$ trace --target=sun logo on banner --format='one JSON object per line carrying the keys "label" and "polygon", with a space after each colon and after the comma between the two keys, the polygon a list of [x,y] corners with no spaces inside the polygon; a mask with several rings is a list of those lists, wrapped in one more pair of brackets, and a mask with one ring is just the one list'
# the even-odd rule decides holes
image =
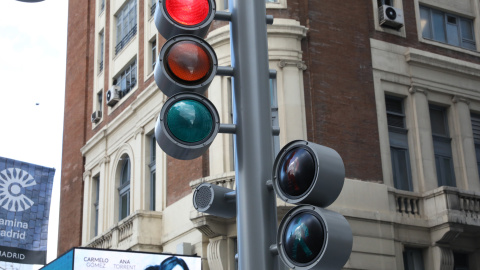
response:
{"label": "sun logo on banner", "polygon": [[26,210],[33,206],[34,202],[29,198],[23,194],[26,188],[37,184],[34,179],[28,172],[17,168],[10,168],[0,172],[0,206],[5,209],[9,211],[17,212]]}

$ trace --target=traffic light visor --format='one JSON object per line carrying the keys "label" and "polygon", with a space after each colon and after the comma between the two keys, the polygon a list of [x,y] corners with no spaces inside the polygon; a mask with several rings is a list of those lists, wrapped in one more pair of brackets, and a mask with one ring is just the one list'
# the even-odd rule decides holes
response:
{"label": "traffic light visor", "polygon": [[170,47],[166,53],[166,59],[165,63],[166,67],[170,73],[177,81],[179,80],[185,83],[197,83],[206,79],[209,74],[211,73],[213,64],[212,62],[212,58],[206,48],[199,43],[191,40],[181,40]]}
{"label": "traffic light visor", "polygon": [[212,115],[208,108],[198,101],[185,99],[186,100],[181,100],[173,104],[167,111],[167,124],[170,131],[174,137],[181,141],[188,143],[195,143],[200,142],[213,132],[213,120]]}
{"label": "traffic light visor", "polygon": [[194,26],[199,24],[206,20],[210,12],[211,8],[208,0],[165,0],[165,5],[168,15],[175,21],[180,24],[187,26]]}

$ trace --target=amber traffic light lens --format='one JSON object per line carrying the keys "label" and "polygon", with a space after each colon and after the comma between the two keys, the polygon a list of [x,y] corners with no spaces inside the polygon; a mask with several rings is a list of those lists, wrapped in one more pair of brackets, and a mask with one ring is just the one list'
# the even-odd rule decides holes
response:
{"label": "amber traffic light lens", "polygon": [[169,50],[166,56],[166,64],[168,69],[171,73],[173,75],[180,80],[186,82],[197,82],[207,77],[212,68],[212,61],[207,50],[202,45],[192,41],[181,41],[174,44]]}
{"label": "amber traffic light lens", "polygon": [[190,26],[194,26],[204,21],[209,14],[210,10],[209,0],[166,0],[165,3],[166,9],[170,17],[178,23],[183,25]]}
{"label": "amber traffic light lens", "polygon": [[278,174],[279,177],[278,182],[282,190],[287,196],[296,197],[300,196],[307,192],[314,180],[316,168],[315,165],[315,161],[311,153],[303,148],[294,148],[284,155]]}

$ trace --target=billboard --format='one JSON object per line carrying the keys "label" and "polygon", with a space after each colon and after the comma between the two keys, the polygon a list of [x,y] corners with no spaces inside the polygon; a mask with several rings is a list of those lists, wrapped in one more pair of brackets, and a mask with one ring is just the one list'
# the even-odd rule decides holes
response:
{"label": "billboard", "polygon": [[46,256],[49,214],[54,175],[55,169],[45,167],[11,159],[0,157],[0,261],[22,264],[46,264]]}
{"label": "billboard", "polygon": [[74,248],[69,251],[49,264],[40,269],[43,270],[74,270],[87,269],[91,270],[110,269],[152,270],[201,270],[201,257],[193,256],[152,253],[126,251],[118,250],[110,250],[86,248]]}

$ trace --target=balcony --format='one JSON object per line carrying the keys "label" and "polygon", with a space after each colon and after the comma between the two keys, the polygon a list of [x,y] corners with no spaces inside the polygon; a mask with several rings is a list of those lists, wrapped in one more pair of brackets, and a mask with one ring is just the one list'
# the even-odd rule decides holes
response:
{"label": "balcony", "polygon": [[119,222],[113,227],[106,232],[96,237],[84,246],[89,247],[103,249],[139,250],[145,250],[146,248],[151,251],[156,251],[160,252],[163,250],[159,244],[161,239],[162,213],[150,211],[136,211],[134,214]]}

